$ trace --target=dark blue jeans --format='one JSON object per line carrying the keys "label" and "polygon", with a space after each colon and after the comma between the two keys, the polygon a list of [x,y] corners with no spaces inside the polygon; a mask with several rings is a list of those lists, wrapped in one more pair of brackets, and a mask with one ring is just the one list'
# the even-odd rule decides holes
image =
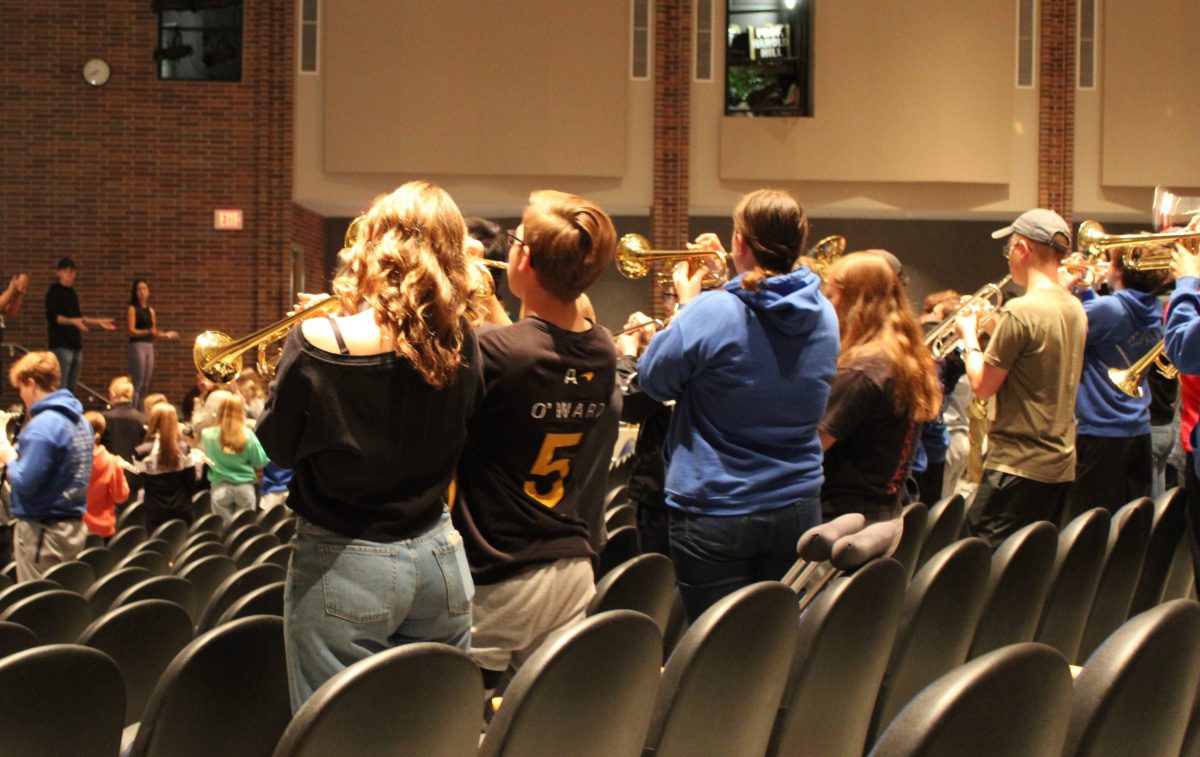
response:
{"label": "dark blue jeans", "polygon": [[819,497],[778,509],[737,516],[718,516],[698,515],[674,509],[670,512],[670,549],[689,622],[694,621],[717,600],[741,588],[760,581],[780,580],[797,559],[796,544],[801,534],[821,522]]}

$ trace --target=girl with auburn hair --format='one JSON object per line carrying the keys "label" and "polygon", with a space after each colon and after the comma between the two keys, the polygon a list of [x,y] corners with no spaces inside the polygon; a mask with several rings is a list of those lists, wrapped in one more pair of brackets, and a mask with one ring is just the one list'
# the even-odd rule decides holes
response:
{"label": "girl with auburn hair", "polygon": [[255,508],[257,496],[255,489],[257,474],[269,461],[253,431],[247,428],[244,402],[239,394],[226,393],[218,407],[216,425],[201,431],[201,443],[205,454],[209,459],[208,479],[211,485],[211,501],[213,511],[219,514],[227,524],[239,510]]}
{"label": "girl with auburn hair", "polygon": [[145,491],[144,503],[148,533],[153,533],[164,521],[178,519],[190,524],[193,516],[191,498],[197,482],[197,470],[191,458],[191,447],[182,436],[176,408],[165,401],[154,405],[150,411],[145,441],[135,449],[134,458],[142,474]]}
{"label": "girl with auburn hair", "polygon": [[825,519],[851,512],[861,512],[871,520],[893,519],[900,515],[900,498],[917,439],[917,424],[933,420],[940,411],[942,394],[937,372],[896,272],[882,255],[870,251],[847,254],[829,268],[825,291],[837,311],[842,348],[828,405],[821,423],[821,438],[825,453],[825,479],[821,497]]}
{"label": "girl with auburn hair", "polygon": [[[819,523],[823,456],[817,429],[836,369],[838,342],[836,318],[831,305],[820,292],[821,279],[804,265],[792,270],[806,246],[808,222],[798,202],[786,192],[764,189],[745,195],[735,210],[730,258],[739,276],[716,290],[700,293],[700,284],[707,271],[703,264],[690,273],[681,266],[675,272],[675,289],[683,306],[669,327],[655,336],[638,363],[640,388],[655,401],[677,401],[664,448],[668,463],[665,486],[669,517],[669,541],[687,614],[692,621],[721,597],[757,581],[780,579],[795,560],[795,545],[802,532]],[[700,235],[696,249],[723,250],[715,234]]]}
{"label": "girl with auburn hair", "polygon": [[449,194],[426,182],[410,182],[381,198],[355,223],[332,288],[345,314],[307,320],[288,336],[267,403],[256,430],[274,464],[294,470],[287,504],[298,516],[294,551],[285,589],[285,637],[291,699],[294,710],[334,673],[372,653],[413,641],[437,641],[469,649],[473,587],[460,534],[451,526],[446,496],[465,439],[467,421],[482,398],[482,360],[470,320],[479,316],[485,303],[479,269],[465,256],[466,225]]}

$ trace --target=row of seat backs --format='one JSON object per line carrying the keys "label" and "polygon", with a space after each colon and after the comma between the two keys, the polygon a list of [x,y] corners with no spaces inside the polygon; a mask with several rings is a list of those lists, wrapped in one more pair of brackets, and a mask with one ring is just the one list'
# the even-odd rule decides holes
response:
{"label": "row of seat backs", "polygon": [[1054,648],[1036,643],[1024,643],[996,649],[948,673],[929,685],[901,711],[871,750],[872,757],[906,757],[944,755],[1061,755],[1076,757],[1125,754],[1194,755],[1197,751],[1196,681],[1200,676],[1200,606],[1189,600],[1174,600],[1145,612],[1125,623],[1093,653],[1073,686],[1065,659]]}

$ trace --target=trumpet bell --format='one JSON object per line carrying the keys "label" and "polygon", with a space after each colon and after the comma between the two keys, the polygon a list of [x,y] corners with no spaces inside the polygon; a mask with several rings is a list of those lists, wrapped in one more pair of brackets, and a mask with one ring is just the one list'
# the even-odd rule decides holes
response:
{"label": "trumpet bell", "polygon": [[1187,226],[1200,212],[1200,196],[1191,196],[1181,195],[1164,186],[1158,185],[1155,189],[1154,199],[1152,209],[1154,223],[1156,231],[1162,231],[1169,228]]}
{"label": "trumpet bell", "polygon": [[650,273],[650,265],[639,257],[649,254],[651,246],[649,240],[644,236],[634,233],[628,233],[621,237],[618,242],[615,259],[618,270],[624,276],[632,279],[644,277]]}
{"label": "trumpet bell", "polygon": [[193,360],[199,371],[209,380],[218,384],[226,384],[234,380],[242,370],[242,361],[241,354],[226,356],[227,349],[234,341],[231,337],[221,331],[206,331],[197,336],[193,349]]}

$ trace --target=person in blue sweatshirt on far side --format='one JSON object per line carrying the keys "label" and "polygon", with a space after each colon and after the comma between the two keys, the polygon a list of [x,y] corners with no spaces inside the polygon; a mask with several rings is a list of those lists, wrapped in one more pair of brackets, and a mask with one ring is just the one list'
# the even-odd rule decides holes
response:
{"label": "person in blue sweatshirt on far side", "polygon": [[[787,192],[762,188],[743,197],[735,210],[730,255],[737,277],[720,288],[700,293],[707,266],[678,266],[674,274],[676,294],[682,307],[668,328],[656,334],[638,363],[640,388],[653,400],[677,402],[664,447],[670,547],[687,615],[692,621],[721,597],[758,581],[780,579],[796,559],[795,544],[805,530],[819,524],[823,456],[818,430],[836,368],[840,338],[834,309],[821,293],[821,279],[806,266],[793,268],[806,249],[808,222],[801,205]],[[724,251],[716,234],[698,236],[695,248]]]}
{"label": "person in blue sweatshirt on far side", "polygon": [[11,510],[14,521],[14,555],[18,582],[38,579],[51,567],[74,558],[84,548],[87,532],[83,521],[93,461],[93,430],[83,416],[82,404],[68,390],[60,388],[61,368],[53,352],[32,352],[25,355],[10,367],[9,379],[27,408],[29,419],[21,431],[15,449],[0,435],[0,467],[6,467],[11,490]]}
{"label": "person in blue sweatshirt on far side", "polygon": [[1083,369],[1076,399],[1076,477],[1069,490],[1062,518],[1064,523],[1092,507],[1102,507],[1112,513],[1131,500],[1150,494],[1152,474],[1150,412],[1150,392],[1147,379],[1143,377],[1141,397],[1130,396],[1117,387],[1107,375],[1110,368],[1125,368],[1149,352],[1163,338],[1162,306],[1156,295],[1169,276],[1165,270],[1139,271],[1128,268],[1121,248],[1113,252],[1108,278],[1111,294],[1100,295],[1090,286],[1081,284],[1078,274],[1065,279],[1064,284],[1078,295],[1087,317],[1087,334]]}

